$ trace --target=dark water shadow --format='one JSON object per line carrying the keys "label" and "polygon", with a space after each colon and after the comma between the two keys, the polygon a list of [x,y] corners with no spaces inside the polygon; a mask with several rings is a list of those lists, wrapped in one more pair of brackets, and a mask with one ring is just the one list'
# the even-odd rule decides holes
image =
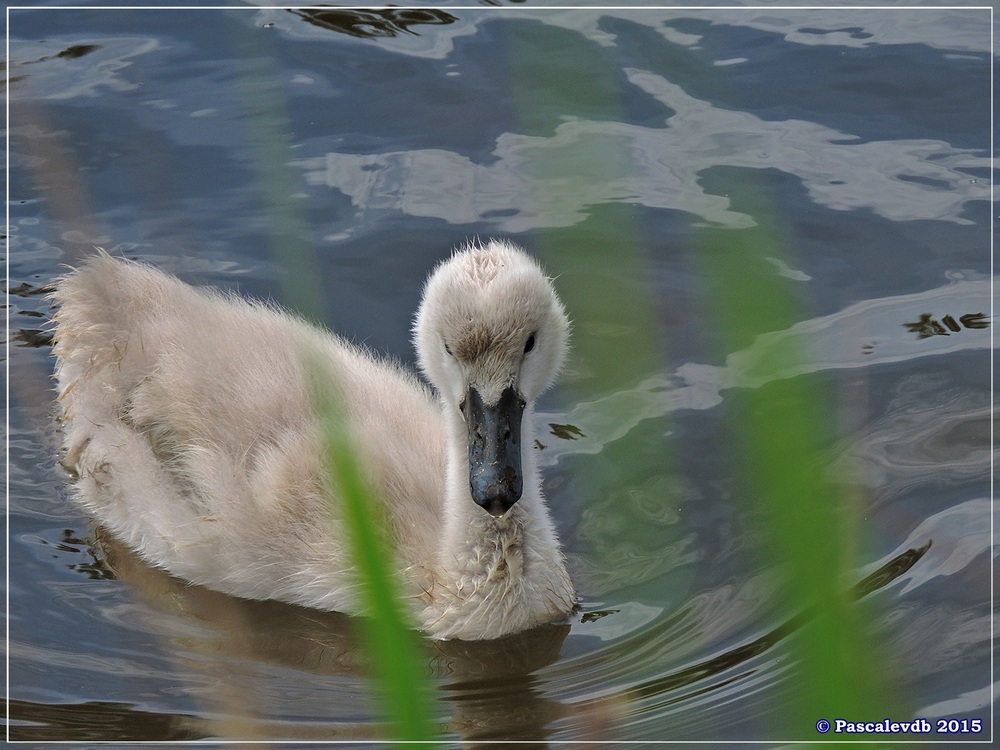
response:
{"label": "dark water shadow", "polygon": [[290,8],[289,12],[320,28],[361,38],[377,38],[394,37],[403,34],[418,35],[414,28],[423,25],[446,25],[458,21],[457,17],[442,10],[430,8],[394,8],[372,9],[322,8]]}

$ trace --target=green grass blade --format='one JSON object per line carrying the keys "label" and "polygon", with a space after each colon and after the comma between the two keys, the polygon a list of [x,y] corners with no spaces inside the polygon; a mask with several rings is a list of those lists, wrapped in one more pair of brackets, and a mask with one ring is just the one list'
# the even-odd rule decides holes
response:
{"label": "green grass blade", "polygon": [[[370,615],[356,620],[383,712],[392,726],[393,739],[427,743],[435,737],[434,707],[427,656],[421,651],[419,637],[409,626],[394,573],[394,551],[379,512],[380,501],[365,480],[340,404],[337,387],[320,363],[307,354],[304,359],[313,386],[313,405],[325,438],[328,463],[355,564],[363,608]],[[300,176],[291,165],[293,139],[281,83],[282,75],[266,33],[235,20],[229,27],[235,53],[242,59],[243,74],[237,82],[245,112],[244,120],[258,177],[257,186],[268,219],[267,224],[275,256],[280,258],[282,297],[299,313],[316,320],[324,318],[323,290],[308,226],[292,196],[301,190]]]}
{"label": "green grass blade", "polygon": [[[429,684],[428,661],[406,616],[392,564],[396,557],[381,514],[379,500],[364,476],[339,402],[335,384],[317,377],[313,397],[326,445],[327,460],[337,491],[338,508],[343,519],[354,558],[363,610],[367,613],[358,623],[383,709],[393,728],[393,739],[426,743],[435,737],[433,702]],[[312,369],[314,373],[320,372],[318,365]]]}
{"label": "green grass blade", "polygon": [[[775,566],[785,574],[784,592],[794,608],[807,607],[814,617],[793,640],[798,666],[786,729],[797,739],[824,739],[815,729],[816,720],[855,715],[865,720],[882,718],[900,707],[882,680],[883,668],[863,618],[850,593],[859,533],[852,498],[825,476],[824,452],[829,444],[834,422],[831,397],[816,376],[785,377],[805,355],[789,337],[784,345],[769,350],[770,361],[758,363],[757,378],[766,383],[760,387],[734,389],[727,393],[726,406],[734,453],[743,457],[749,491],[761,510],[763,536]],[[790,327],[798,318],[794,296],[766,258],[782,256],[785,242],[770,225],[769,216],[759,209],[753,215],[759,226],[753,230],[704,230],[697,234],[696,251],[710,285],[713,307],[727,353],[748,347],[759,334]]]}

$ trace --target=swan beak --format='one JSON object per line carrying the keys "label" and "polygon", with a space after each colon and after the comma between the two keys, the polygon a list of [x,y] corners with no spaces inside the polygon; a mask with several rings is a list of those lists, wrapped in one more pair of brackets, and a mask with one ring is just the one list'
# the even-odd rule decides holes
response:
{"label": "swan beak", "polygon": [[501,518],[522,496],[521,438],[521,422],[525,403],[513,386],[507,386],[494,406],[485,404],[477,388],[471,385],[467,395],[466,418],[469,434],[470,487],[473,500],[494,517]]}

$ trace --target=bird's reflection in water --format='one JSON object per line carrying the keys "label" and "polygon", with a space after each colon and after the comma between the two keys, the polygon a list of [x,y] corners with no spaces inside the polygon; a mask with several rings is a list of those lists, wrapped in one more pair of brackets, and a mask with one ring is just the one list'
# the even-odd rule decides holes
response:
{"label": "bird's reflection in water", "polygon": [[[261,674],[270,665],[321,675],[365,678],[364,655],[356,636],[356,619],[336,612],[322,612],[277,602],[244,600],[186,583],[148,565],[105,530],[98,527],[95,545],[110,567],[150,604],[151,630],[164,636],[187,681],[187,691],[201,702],[200,719],[185,717],[184,729],[195,736],[246,739],[385,739],[387,728],[374,722],[312,719],[293,721],[277,714],[267,695],[269,686]],[[450,717],[440,719],[441,731],[461,737],[464,747],[476,747],[480,742],[517,740],[542,747],[559,719],[575,718],[588,740],[612,739],[614,727],[637,701],[674,694],[670,701],[682,700],[675,691],[723,674],[767,651],[807,623],[812,615],[806,609],[757,639],[737,645],[722,654],[606,695],[563,704],[544,696],[536,671],[558,660],[561,647],[570,630],[569,624],[549,625],[491,641],[422,641],[439,694],[450,709]],[[931,545],[905,550],[854,585],[849,593],[854,600],[866,597],[900,577],[921,559]],[[361,679],[337,684],[330,700],[339,716],[372,714]],[[616,650],[635,648],[635,641],[629,639],[591,658],[614,659]],[[708,691],[723,686],[739,675],[703,687]],[[159,615],[181,618],[167,625]]]}
{"label": "bird's reflection in water", "polygon": [[[147,564],[103,528],[96,529],[95,544],[108,566],[150,606],[151,629],[164,637],[179,667],[191,676],[188,691],[202,703],[200,714],[212,717],[204,728],[206,736],[248,739],[377,739],[385,737],[385,726],[345,722],[292,722],[273,713],[259,665],[274,665],[322,675],[365,677],[365,656],[358,639],[356,619],[337,612],[324,612],[277,602],[240,599],[180,580]],[[442,730],[459,735],[468,747],[482,740],[513,740],[545,742],[549,724],[566,714],[566,707],[543,696],[533,672],[555,661],[571,626],[558,623],[490,641],[422,641],[428,656],[428,670],[438,682],[439,693],[450,709],[451,716],[443,719]],[[345,705],[357,704],[360,715],[368,712],[363,685],[338,685],[330,708],[343,716]],[[185,624],[171,624],[171,615],[183,618]]]}

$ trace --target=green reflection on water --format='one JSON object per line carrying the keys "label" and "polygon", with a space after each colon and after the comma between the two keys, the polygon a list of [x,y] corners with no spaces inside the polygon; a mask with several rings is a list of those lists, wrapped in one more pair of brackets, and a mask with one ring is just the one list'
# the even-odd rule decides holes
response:
{"label": "green reflection on water", "polygon": [[[819,739],[814,726],[817,719],[838,716],[885,716],[901,707],[881,679],[881,661],[871,641],[868,626],[849,594],[851,573],[857,568],[859,534],[852,499],[825,477],[824,452],[830,444],[835,418],[833,398],[817,377],[784,377],[804,355],[790,336],[770,351],[770,361],[758,363],[765,386],[729,390],[724,406],[735,455],[740,457],[750,498],[759,506],[765,551],[784,578],[782,594],[792,607],[809,609],[814,618],[792,641],[799,664],[786,712],[786,731],[796,738]],[[695,234],[695,250],[708,284],[720,338],[726,353],[747,347],[758,335],[787,328],[802,318],[788,282],[779,276],[767,258],[787,256],[788,245],[762,191],[752,191],[737,182],[726,184],[735,208],[754,217],[757,227],[743,230],[704,229]]]}

